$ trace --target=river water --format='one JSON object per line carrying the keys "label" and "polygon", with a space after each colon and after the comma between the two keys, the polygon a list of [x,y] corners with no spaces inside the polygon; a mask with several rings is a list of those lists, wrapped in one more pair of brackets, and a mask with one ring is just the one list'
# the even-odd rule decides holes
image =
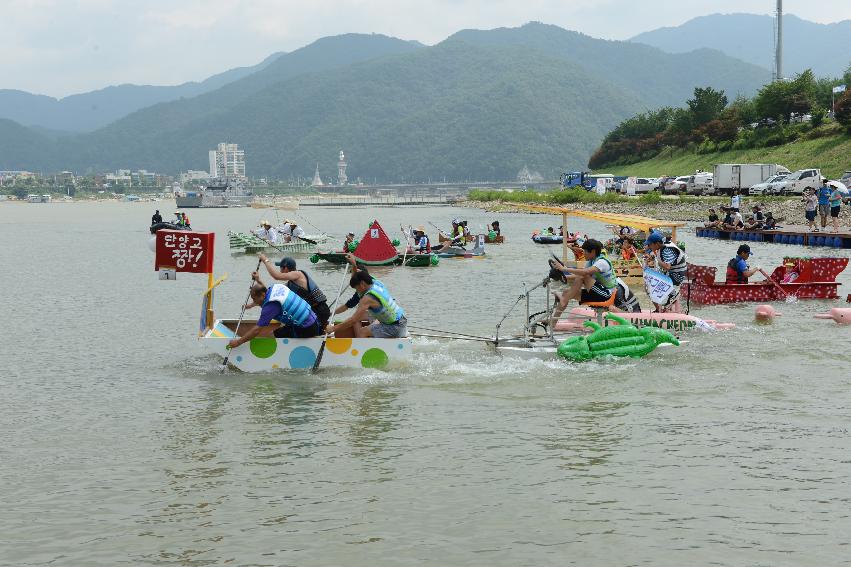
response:
{"label": "river water", "polygon": [[[754,325],[752,304],[696,310],[700,316],[738,324],[734,331],[692,334],[684,346],[659,350],[645,359],[574,364],[502,358],[478,343],[416,339],[413,364],[397,372],[323,370],[319,375],[219,373],[219,361],[202,352],[194,336],[204,276],[181,274],[171,283],[156,279],[146,226],[155,205],[170,216],[173,204],[0,204],[0,305],[3,315],[0,435],[0,565],[292,565],[309,566],[506,565],[848,565],[851,527],[851,379],[848,329],[811,317],[836,303],[807,301],[778,307],[784,314],[771,326]],[[489,336],[525,283],[538,283],[546,273],[547,248],[529,242],[531,229],[560,224],[555,217],[501,214],[506,245],[489,247],[487,259],[444,261],[435,269],[399,269],[379,273],[416,325]],[[229,255],[226,230],[248,230],[268,210],[193,210],[193,226],[217,232],[216,272],[231,274],[216,298],[219,315],[237,316],[256,259]],[[393,235],[400,223],[418,225],[464,215],[474,229],[496,217],[480,211],[445,208],[303,209],[298,215],[331,232],[363,232],[374,217]],[[735,245],[683,235],[692,261],[722,267],[735,251]],[[815,253],[792,246],[753,244],[755,262],[767,269],[778,265],[783,254]],[[314,266],[299,256],[331,297],[340,283],[340,268]],[[572,227],[602,237],[602,225],[578,221]],[[841,295],[851,292],[851,274],[844,273]],[[521,323],[511,316],[502,332]]]}

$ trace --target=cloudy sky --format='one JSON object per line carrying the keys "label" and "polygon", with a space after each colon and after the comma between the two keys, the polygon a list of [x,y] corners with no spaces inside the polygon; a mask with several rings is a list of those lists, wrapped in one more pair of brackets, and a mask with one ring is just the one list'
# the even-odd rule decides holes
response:
{"label": "cloudy sky", "polygon": [[[120,83],[173,84],[200,79],[232,67],[255,64],[273,52],[294,50],[320,37],[349,32],[376,32],[433,45],[459,29],[516,26],[535,19],[608,39],[624,39],[656,27],[676,25],[701,14],[739,12],[770,14],[776,2],[771,0],[0,0],[0,88],[14,88],[58,97]],[[825,23],[851,19],[851,0],[786,0],[784,9],[805,19]]]}

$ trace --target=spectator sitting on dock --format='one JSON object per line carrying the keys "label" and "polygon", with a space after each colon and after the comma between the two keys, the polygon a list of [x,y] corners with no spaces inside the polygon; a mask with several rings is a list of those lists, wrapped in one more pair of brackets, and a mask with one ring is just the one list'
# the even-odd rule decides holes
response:
{"label": "spectator sitting on dock", "polygon": [[753,216],[755,220],[761,223],[765,220],[765,216],[758,205],[755,205],[752,210],[753,210]]}
{"label": "spectator sitting on dock", "polygon": [[706,228],[716,228],[720,227],[722,223],[719,219],[718,215],[716,214],[714,209],[710,208],[709,210],[708,221],[705,222],[704,225]]}
{"label": "spectator sitting on dock", "polygon": [[777,219],[774,218],[772,212],[766,212],[764,220],[762,230],[777,230]]}
{"label": "spectator sitting on dock", "polygon": [[762,230],[762,225],[759,221],[755,219],[754,215],[748,215],[746,220],[743,225],[745,229],[750,230]]}

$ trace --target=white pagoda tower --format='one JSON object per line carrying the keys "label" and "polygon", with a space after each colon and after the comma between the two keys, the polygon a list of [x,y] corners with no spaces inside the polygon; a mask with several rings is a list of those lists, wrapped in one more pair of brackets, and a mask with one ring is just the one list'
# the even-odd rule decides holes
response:
{"label": "white pagoda tower", "polygon": [[320,177],[318,163],[316,165],[315,173],[311,186],[315,187],[319,187],[324,185]]}
{"label": "white pagoda tower", "polygon": [[338,185],[343,186],[347,185],[347,177],[346,173],[347,163],[345,160],[344,152],[341,150],[339,153],[339,160],[337,164],[338,168]]}

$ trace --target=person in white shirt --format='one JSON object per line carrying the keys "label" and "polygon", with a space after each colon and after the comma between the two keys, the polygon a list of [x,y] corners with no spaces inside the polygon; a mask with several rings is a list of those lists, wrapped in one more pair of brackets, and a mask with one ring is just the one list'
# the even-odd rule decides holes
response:
{"label": "person in white shirt", "polygon": [[304,230],[295,223],[293,222],[290,226],[291,230],[289,238],[287,241],[293,241],[293,240],[297,241],[306,234]]}
{"label": "person in white shirt", "polygon": [[277,231],[285,242],[289,242],[291,237],[292,230],[291,221],[285,219],[283,223],[277,227]]}
{"label": "person in white shirt", "polygon": [[259,229],[254,232],[258,237],[264,240],[273,244],[277,242],[278,238],[278,233],[271,225],[268,220],[263,220]]}

